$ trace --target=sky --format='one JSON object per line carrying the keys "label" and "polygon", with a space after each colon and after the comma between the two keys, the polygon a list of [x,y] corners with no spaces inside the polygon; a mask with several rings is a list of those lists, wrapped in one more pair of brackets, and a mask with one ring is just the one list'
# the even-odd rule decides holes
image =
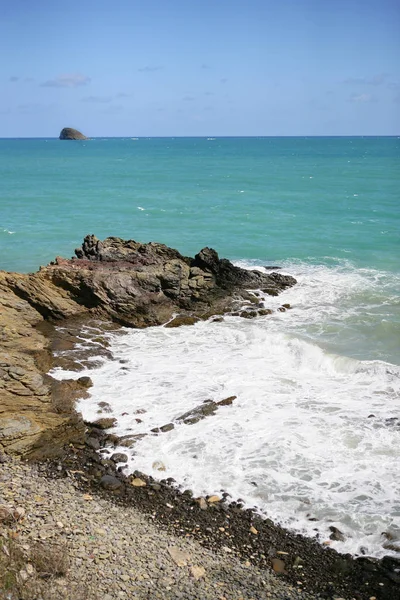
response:
{"label": "sky", "polygon": [[62,127],[75,127],[88,136],[213,136],[400,135],[400,0],[34,0],[0,0],[0,137],[57,137]]}

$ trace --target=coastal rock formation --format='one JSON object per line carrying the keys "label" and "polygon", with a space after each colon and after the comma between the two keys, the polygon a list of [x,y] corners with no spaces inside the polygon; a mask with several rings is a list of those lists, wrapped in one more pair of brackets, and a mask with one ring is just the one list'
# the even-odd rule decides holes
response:
{"label": "coastal rock formation", "polygon": [[66,443],[82,441],[84,424],[73,408],[73,399],[86,393],[87,381],[74,381],[57,382],[46,374],[52,364],[49,335],[54,329],[52,323],[67,319],[83,324],[93,317],[132,327],[143,327],[167,323],[177,312],[184,318],[207,318],[213,314],[231,311],[257,299],[247,290],[264,289],[275,295],[296,282],[293,278],[276,273],[265,274],[236,267],[226,259],[220,259],[214,250],[205,247],[193,258],[183,256],[178,251],[156,243],[142,244],[132,240],[126,241],[113,237],[101,241],[89,234],[72,259],[59,258],[34,274],[0,273],[0,450],[28,457],[55,456]]}
{"label": "coastal rock formation", "polygon": [[68,128],[63,128],[60,134],[59,139],[62,140],[84,140],[89,139],[79,131],[75,129],[66,127]]}
{"label": "coastal rock formation", "polygon": [[6,273],[0,271],[0,448],[9,453],[32,457],[55,456],[66,443],[82,441],[84,428],[81,420],[76,413],[70,411],[66,412],[58,404],[59,395],[68,383],[58,384],[43,374],[51,367],[51,357],[48,340],[40,330],[43,318],[35,308],[12,291],[9,286]]}

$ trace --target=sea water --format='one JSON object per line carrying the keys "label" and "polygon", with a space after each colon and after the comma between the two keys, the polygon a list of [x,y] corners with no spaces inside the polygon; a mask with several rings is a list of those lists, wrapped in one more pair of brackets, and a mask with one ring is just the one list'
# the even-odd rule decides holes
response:
{"label": "sea water", "polygon": [[[86,419],[98,417],[98,401],[108,402],[117,421],[114,431],[120,435],[144,433],[170,422],[207,399],[218,401],[235,394],[233,405],[219,408],[216,414],[190,426],[175,421],[175,429],[161,435],[147,435],[129,452],[129,470],[139,469],[158,477],[171,477],[197,494],[226,492],[283,524],[326,542],[333,524],[345,534],[345,542],[331,542],[340,551],[379,556],[385,554],[383,531],[400,534],[400,382],[400,140],[396,138],[303,138],[127,139],[62,142],[58,140],[0,140],[0,269],[31,271],[58,255],[69,256],[87,233],[166,243],[191,256],[206,244],[244,268],[278,267],[296,277],[298,284],[277,297],[262,298],[274,314],[249,320],[232,317],[175,329],[154,327],[109,337],[114,358],[89,372],[94,383],[90,397],[78,404]],[[293,308],[283,313],[275,309],[287,302]],[[58,371],[57,378],[77,375]],[[166,470],[161,473],[154,467],[162,463]]]}

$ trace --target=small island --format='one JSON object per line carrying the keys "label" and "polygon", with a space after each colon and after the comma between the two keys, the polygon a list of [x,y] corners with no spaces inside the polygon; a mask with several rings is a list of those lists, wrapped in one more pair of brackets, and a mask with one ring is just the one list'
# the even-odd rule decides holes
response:
{"label": "small island", "polygon": [[60,141],[61,140],[87,140],[88,138],[83,134],[79,131],[75,129],[66,127],[67,128],[63,128],[59,136]]}

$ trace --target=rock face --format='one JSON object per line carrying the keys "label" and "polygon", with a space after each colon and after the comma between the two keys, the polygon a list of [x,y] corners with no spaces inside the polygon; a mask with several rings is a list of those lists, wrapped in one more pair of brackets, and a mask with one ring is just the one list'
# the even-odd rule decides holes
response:
{"label": "rock face", "polygon": [[84,430],[83,423],[76,413],[72,412],[65,413],[61,407],[57,407],[57,397],[64,385],[52,387],[51,378],[43,374],[51,367],[51,357],[48,340],[39,330],[44,318],[26,301],[22,299],[10,289],[7,280],[7,274],[0,272],[0,448],[9,453],[32,457],[55,456],[65,444],[82,440]]}
{"label": "rock face", "polygon": [[63,128],[60,134],[59,139],[62,140],[84,140],[88,139],[87,137],[77,130],[72,128]]}
{"label": "rock face", "polygon": [[84,424],[73,408],[73,401],[77,396],[85,394],[88,382],[73,381],[57,382],[45,374],[53,363],[47,334],[53,327],[50,323],[66,319],[84,322],[92,316],[132,327],[143,327],[166,323],[178,312],[186,319],[206,318],[213,314],[234,310],[245,302],[255,302],[247,290],[260,288],[274,295],[295,283],[294,278],[276,273],[264,274],[235,267],[228,260],[220,259],[214,250],[205,247],[193,258],[185,257],[175,250],[156,243],[143,244],[112,237],[100,242],[94,235],[88,235],[72,260],[59,258],[34,274],[21,274],[0,272],[0,450],[28,457],[56,455],[65,444],[83,440]]}

